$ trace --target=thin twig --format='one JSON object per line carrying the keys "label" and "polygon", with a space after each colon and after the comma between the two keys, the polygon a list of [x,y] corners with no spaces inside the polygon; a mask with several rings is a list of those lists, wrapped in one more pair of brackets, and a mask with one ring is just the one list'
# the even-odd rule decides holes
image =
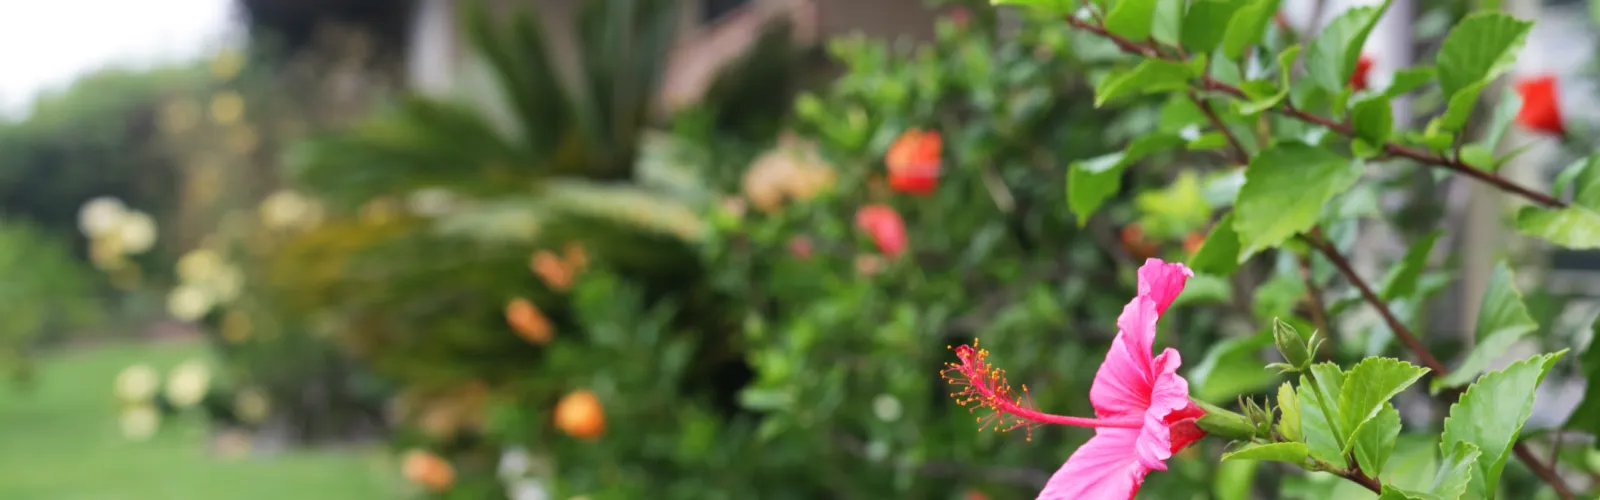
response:
{"label": "thin twig", "polygon": [[1206,100],[1195,92],[1191,90],[1188,95],[1192,102],[1202,111],[1225,138],[1235,154],[1234,161],[1241,165],[1245,165],[1249,163],[1250,156],[1248,151],[1242,144],[1227,125],[1220,117]]}
{"label": "thin twig", "polygon": [[[1569,204],[1549,195],[1527,188],[1494,173],[1484,171],[1466,164],[1461,160],[1440,155],[1417,148],[1389,141],[1384,144],[1383,152],[1394,156],[1406,158],[1419,163],[1453,171],[1493,185],[1505,191],[1511,192],[1545,206],[1563,208]],[[1111,41],[1125,52],[1150,58],[1163,59],[1159,51],[1108,32],[1102,27],[1081,19],[1068,18],[1068,22],[1072,27],[1086,31]],[[1295,108],[1289,103],[1274,109],[1283,114],[1310,123],[1318,125],[1345,136],[1353,136],[1353,130],[1349,125]],[[1201,90],[1221,92],[1238,98],[1245,98],[1244,92],[1237,87],[1206,76],[1200,79]]]}

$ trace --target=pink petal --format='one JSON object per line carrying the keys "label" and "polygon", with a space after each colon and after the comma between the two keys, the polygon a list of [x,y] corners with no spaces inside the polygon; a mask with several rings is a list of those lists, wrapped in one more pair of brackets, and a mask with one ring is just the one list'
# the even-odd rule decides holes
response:
{"label": "pink petal", "polygon": [[1150,365],[1157,315],[1154,302],[1144,297],[1135,297],[1125,308],[1118,320],[1119,332],[1107,353],[1104,361],[1098,370],[1090,392],[1090,400],[1099,418],[1141,417],[1149,407],[1149,399],[1154,376]]}
{"label": "pink petal", "polygon": [[1155,379],[1149,398],[1149,406],[1144,415],[1145,423],[1138,438],[1137,449],[1139,460],[1144,467],[1155,470],[1167,470],[1165,462],[1175,450],[1172,434],[1172,421],[1168,417],[1179,412],[1186,412],[1193,404],[1189,398],[1187,381],[1176,373],[1181,363],[1181,357],[1176,350],[1168,348],[1152,362]]}
{"label": "pink petal", "polygon": [[1138,270],[1138,282],[1137,287],[1138,295],[1148,297],[1155,301],[1157,314],[1163,314],[1181,292],[1185,285],[1188,278],[1193,276],[1193,272],[1182,263],[1167,263],[1159,259],[1151,258]]}
{"label": "pink petal", "polygon": [[1133,452],[1140,431],[1134,429],[1100,428],[1095,436],[1075,451],[1067,461],[1051,478],[1036,500],[1129,500],[1136,494],[1148,472]]}

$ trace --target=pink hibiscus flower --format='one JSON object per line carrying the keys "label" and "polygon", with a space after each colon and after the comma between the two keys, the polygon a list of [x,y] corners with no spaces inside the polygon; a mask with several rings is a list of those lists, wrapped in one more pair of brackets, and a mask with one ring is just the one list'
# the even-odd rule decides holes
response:
{"label": "pink hibiscus flower", "polygon": [[1170,348],[1152,358],[1156,323],[1193,274],[1185,265],[1149,259],[1138,273],[1138,294],[1125,308],[1118,320],[1119,332],[1096,375],[1089,396],[1097,418],[1070,417],[1043,413],[1034,408],[1025,385],[1017,395],[1005,380],[1004,371],[987,364],[988,351],[965,345],[955,348],[960,363],[950,363],[945,375],[951,383],[965,388],[954,396],[964,405],[975,403],[994,412],[980,420],[984,426],[1004,431],[1047,424],[1067,425],[1096,428],[1096,435],[1076,451],[1052,477],[1039,495],[1038,500],[1105,499],[1125,500],[1134,497],[1150,470],[1165,470],[1168,457],[1206,435],[1194,423],[1204,412],[1189,399],[1187,381],[1175,372],[1182,363],[1178,352]]}

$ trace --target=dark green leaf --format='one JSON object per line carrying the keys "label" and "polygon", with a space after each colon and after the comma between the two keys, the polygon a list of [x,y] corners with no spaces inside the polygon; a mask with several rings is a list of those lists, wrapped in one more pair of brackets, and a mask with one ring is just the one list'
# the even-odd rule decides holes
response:
{"label": "dark green leaf", "polygon": [[[1583,377],[1587,382],[1585,393],[1581,402],[1567,420],[1566,428],[1600,436],[1600,317],[1591,326],[1591,338],[1588,346],[1578,364]],[[1600,441],[1596,441],[1595,447],[1600,448]]]}
{"label": "dark green leaf", "polygon": [[1158,0],[1117,0],[1106,14],[1104,24],[1107,31],[1131,40],[1143,40],[1151,36],[1153,22],[1156,15]]}
{"label": "dark green leaf", "polygon": [[1258,154],[1246,171],[1246,183],[1241,189],[1235,208],[1234,230],[1238,233],[1242,250],[1238,259],[1242,262],[1255,253],[1278,245],[1313,226],[1323,208],[1335,196],[1350,188],[1360,177],[1363,164],[1348,160],[1326,149],[1297,142],[1286,141],[1277,143]]}
{"label": "dark green leaf", "polygon": [[1073,163],[1069,168],[1067,187],[1068,206],[1078,217],[1079,225],[1084,224],[1106,199],[1117,193],[1121,188],[1121,178],[1126,167],[1150,154],[1179,145],[1184,142],[1180,137],[1170,134],[1151,134],[1136,139],[1123,151]]}
{"label": "dark green leaf", "polygon": [[1224,55],[1231,60],[1238,61],[1242,59],[1248,49],[1260,41],[1272,17],[1278,12],[1280,0],[1253,0],[1247,5],[1241,8],[1232,16],[1223,35],[1222,48]]}
{"label": "dark green leaf", "polygon": [[1380,147],[1388,141],[1394,124],[1390,101],[1384,98],[1374,98],[1358,101],[1353,107],[1350,117],[1353,131],[1356,137],[1374,147]]}
{"label": "dark green leaf", "polygon": [[1380,297],[1387,301],[1409,296],[1417,290],[1417,286],[1422,274],[1427,269],[1427,259],[1435,244],[1443,233],[1438,229],[1420,238],[1411,246],[1398,264],[1393,267],[1380,286]]}
{"label": "dark green leaf", "polygon": [[1238,10],[1246,4],[1243,0],[1197,0],[1189,6],[1188,12],[1184,15],[1181,41],[1184,48],[1192,53],[1212,53],[1222,41],[1230,20]]}
{"label": "dark green leaf", "polygon": [[1196,272],[1224,276],[1230,275],[1239,265],[1239,239],[1233,228],[1233,215],[1230,211],[1211,230],[1205,241],[1191,258],[1189,264]]}
{"label": "dark green leaf", "polygon": [[1432,81],[1435,75],[1434,68],[1426,66],[1402,69],[1395,72],[1389,85],[1381,93],[1384,97],[1392,99],[1419,89]]}
{"label": "dark green leaf", "polygon": [[1271,385],[1274,379],[1272,373],[1264,369],[1259,361],[1259,355],[1262,349],[1270,347],[1272,343],[1271,333],[1264,331],[1257,335],[1233,338],[1214,344],[1189,375],[1194,398],[1204,401],[1218,403],[1234,399],[1237,395]]}

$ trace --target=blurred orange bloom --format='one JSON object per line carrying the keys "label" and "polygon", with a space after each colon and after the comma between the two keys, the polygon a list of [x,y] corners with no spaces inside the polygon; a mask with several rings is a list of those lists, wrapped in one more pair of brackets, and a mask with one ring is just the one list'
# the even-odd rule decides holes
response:
{"label": "blurred orange bloom", "polygon": [[403,459],[402,468],[403,475],[410,481],[435,492],[447,491],[453,484],[455,475],[453,468],[449,462],[425,450],[415,449],[408,452]]}
{"label": "blurred orange bloom", "polygon": [[536,345],[545,345],[553,339],[554,332],[552,324],[532,302],[524,298],[517,298],[508,303],[505,313],[508,324],[521,336],[526,340]]}
{"label": "blurred orange bloom", "polygon": [[570,393],[559,400],[555,409],[554,422],[557,428],[570,436],[581,439],[595,439],[602,435],[605,429],[605,420],[603,408],[595,394],[587,390],[580,390]]}
{"label": "blurred orange bloom", "polygon": [[532,271],[550,288],[557,291],[565,291],[570,289],[574,280],[574,273],[559,256],[547,250],[540,250],[534,254],[531,264]]}
{"label": "blurred orange bloom", "polygon": [[888,171],[889,186],[895,191],[917,195],[926,195],[932,193],[937,187],[941,165],[942,138],[937,132],[925,132],[920,129],[910,129],[901,135],[890,148],[885,159]]}

